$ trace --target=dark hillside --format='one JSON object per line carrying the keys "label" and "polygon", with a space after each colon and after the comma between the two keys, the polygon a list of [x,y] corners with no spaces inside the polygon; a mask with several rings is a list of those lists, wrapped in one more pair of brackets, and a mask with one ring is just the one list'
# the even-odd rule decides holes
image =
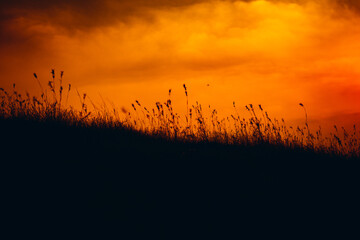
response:
{"label": "dark hillside", "polygon": [[235,146],[212,143],[184,143],[145,136],[131,130],[96,127],[69,126],[60,122],[42,122],[19,120],[1,120],[0,125],[2,161],[1,159],[3,205],[8,223],[33,232],[41,232],[45,229],[53,229],[53,233],[64,233],[71,229],[84,229],[88,233],[94,232],[102,225],[115,230],[120,237],[130,232],[135,239],[138,234],[164,239],[183,238],[190,232],[198,232],[200,238],[209,233],[224,237],[228,234],[239,234],[254,228],[253,234],[288,229],[295,235],[301,234],[296,231],[302,228],[308,229],[346,221],[347,225],[357,223],[348,219],[358,216],[357,207],[359,203],[360,164],[359,159],[349,159],[297,149],[271,145]]}

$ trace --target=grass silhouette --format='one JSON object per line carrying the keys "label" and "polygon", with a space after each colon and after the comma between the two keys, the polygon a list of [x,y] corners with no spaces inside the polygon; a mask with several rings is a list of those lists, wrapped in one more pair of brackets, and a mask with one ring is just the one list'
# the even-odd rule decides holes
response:
{"label": "grass silhouette", "polygon": [[[148,136],[161,138],[172,141],[189,142],[208,142],[231,145],[250,146],[264,144],[285,147],[291,149],[295,148],[344,157],[360,157],[360,135],[355,125],[350,133],[342,127],[341,131],[334,125],[335,131],[328,136],[323,135],[321,128],[314,132],[309,129],[306,108],[302,103],[298,104],[305,110],[305,127],[299,127],[286,126],[284,119],[279,120],[271,118],[260,104],[257,108],[251,104],[244,107],[252,117],[248,118],[239,116],[235,102],[233,102],[234,114],[224,118],[220,118],[216,109],[209,108],[205,110],[202,105],[197,102],[189,107],[188,93],[187,86],[183,85],[186,98],[186,115],[182,116],[173,110],[170,89],[168,99],[165,103],[157,102],[154,108],[150,109],[143,107],[137,99],[132,105],[133,111],[127,112],[126,110],[118,111],[115,107],[111,109],[100,107],[91,102],[92,109],[89,111],[87,95],[77,92],[81,108],[76,110],[74,107],[66,105],[71,89],[70,83],[66,89],[66,103],[63,103],[64,94],[63,77],[63,71],[60,72],[60,77],[56,80],[55,70],[51,70],[52,79],[48,83],[48,88],[44,89],[35,72],[34,76],[42,91],[40,97],[31,96],[27,92],[25,97],[18,93],[14,84],[10,93],[0,87],[0,119],[6,119],[29,120],[41,122],[58,122],[70,126],[98,127],[102,128],[107,127],[131,130]],[[205,111],[210,112],[210,116],[206,116]]]}
{"label": "grass silhouette", "polygon": [[[321,232],[321,224],[327,227],[358,214],[357,207],[360,199],[356,191],[360,182],[359,169],[359,136],[356,127],[350,134],[343,129],[342,135],[337,127],[330,137],[323,137],[320,129],[313,134],[308,126],[293,128],[287,127],[284,120],[272,119],[262,107],[250,105],[245,107],[252,117],[246,119],[240,116],[235,102],[233,115],[221,119],[217,114],[217,110],[210,108],[211,116],[206,116],[204,107],[199,102],[191,106],[187,98],[187,110],[185,116],[181,116],[173,111],[170,90],[168,100],[164,103],[157,102],[152,110],[135,101],[132,111],[102,108],[91,102],[86,94],[77,93],[81,106],[77,108],[67,105],[68,96],[73,92],[71,85],[64,87],[62,82],[63,74],[57,80],[54,69],[46,89],[38,80],[42,92],[40,97],[20,94],[14,85],[10,92],[1,88],[0,124],[2,156],[1,164],[5,185],[2,191],[7,222],[35,232],[48,228],[60,233],[74,228],[94,234],[99,225],[116,226],[117,236],[125,238],[125,233],[131,233],[133,238],[154,237],[160,239],[187,238],[191,236],[202,238],[209,235],[219,238],[239,237],[249,230],[255,237],[260,227],[263,231],[283,231],[288,228],[295,234],[315,225]],[[108,232],[100,231],[100,235],[103,239]],[[189,95],[188,90],[184,84],[185,96]]]}

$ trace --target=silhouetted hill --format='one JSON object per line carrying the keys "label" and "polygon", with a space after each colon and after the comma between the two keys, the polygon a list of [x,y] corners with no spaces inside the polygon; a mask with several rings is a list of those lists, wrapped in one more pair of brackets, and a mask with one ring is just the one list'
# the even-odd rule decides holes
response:
{"label": "silhouetted hill", "polygon": [[299,235],[306,229],[324,230],[334,224],[346,221],[348,227],[357,222],[347,221],[358,216],[359,194],[359,159],[347,159],[330,155],[272,145],[237,146],[212,143],[185,143],[148,136],[126,129],[116,129],[108,127],[93,127],[69,126],[61,122],[43,122],[16,120],[0,120],[2,158],[1,167],[3,179],[2,199],[7,223],[25,231],[42,233],[46,229],[60,235],[67,233],[70,229],[89,234],[99,234],[104,238],[115,230],[119,238],[129,234],[135,239],[141,236],[158,239],[190,238],[203,238],[207,235],[227,240],[232,236],[240,237],[246,232],[252,231],[254,237],[259,233],[289,230],[295,235]]}

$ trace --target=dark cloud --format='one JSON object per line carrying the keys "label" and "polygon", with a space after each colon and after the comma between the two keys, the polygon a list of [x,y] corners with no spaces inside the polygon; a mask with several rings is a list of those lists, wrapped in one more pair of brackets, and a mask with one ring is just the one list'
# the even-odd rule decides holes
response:
{"label": "dark cloud", "polygon": [[339,0],[337,1],[340,6],[343,6],[358,13],[360,13],[360,1],[358,0]]}
{"label": "dark cloud", "polygon": [[78,28],[80,29],[101,26],[105,26],[111,24],[115,21],[126,21],[130,18],[138,16],[138,17],[142,17],[146,16],[146,10],[150,8],[156,8],[179,7],[193,4],[199,2],[206,1],[204,0],[157,0],[153,1],[143,0],[70,0],[53,1],[35,0],[30,1],[26,0],[5,0],[0,3],[1,8],[0,13],[0,21],[8,21],[19,16],[35,18],[41,21],[48,21],[54,24],[67,28]]}
{"label": "dark cloud", "polygon": [[[21,16],[30,18],[34,18],[40,21],[46,21],[68,29],[82,29],[110,25],[116,21],[127,21],[131,18],[136,17],[149,17],[146,13],[148,8],[165,8],[180,7],[190,5],[201,2],[207,2],[207,0],[118,0],[55,0],[51,1],[39,0],[2,0],[0,4],[0,22],[7,22],[14,18]],[[356,11],[360,11],[360,1],[356,0],[328,0],[328,2],[335,2],[337,6],[342,7]],[[311,0],[269,0],[280,2],[292,2],[297,3],[308,2]],[[324,0],[316,0],[314,1],[324,2]],[[247,2],[252,0],[240,0]],[[233,0],[222,0],[225,1],[235,1]]]}
{"label": "dark cloud", "polygon": [[[147,21],[151,21],[153,16],[149,13],[151,9],[169,9],[185,7],[198,3],[209,2],[209,0],[47,0],[0,0],[0,47],[12,45],[15,46],[24,45],[30,48],[37,43],[41,44],[41,39],[47,39],[51,38],[51,33],[37,32],[31,27],[35,25],[51,26],[59,31],[66,31],[71,34],[76,31],[88,31],[95,28],[110,26],[117,22],[123,22],[129,25],[133,19],[141,19]],[[253,0],[219,0],[229,2],[238,1],[249,2]]]}

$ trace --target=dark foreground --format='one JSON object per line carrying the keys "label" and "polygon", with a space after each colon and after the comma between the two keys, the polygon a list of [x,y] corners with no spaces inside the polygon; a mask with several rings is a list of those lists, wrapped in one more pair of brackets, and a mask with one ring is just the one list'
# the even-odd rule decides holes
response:
{"label": "dark foreground", "polygon": [[49,234],[49,239],[75,231],[79,237],[89,234],[107,239],[109,234],[119,239],[205,239],[209,236],[219,239],[237,239],[249,232],[255,238],[259,235],[285,234],[290,239],[301,236],[308,236],[309,231],[314,230],[311,236],[318,238],[326,234],[339,234],[343,237],[357,229],[360,217],[358,209],[359,203],[360,164],[359,159],[344,159],[298,150],[285,149],[278,146],[237,147],[206,143],[202,144],[185,144],[150,138],[129,131],[98,128],[67,127],[60,123],[41,124],[27,121],[8,121],[0,120],[1,140],[2,210],[7,229],[11,229],[13,236],[21,233],[29,236]]}

